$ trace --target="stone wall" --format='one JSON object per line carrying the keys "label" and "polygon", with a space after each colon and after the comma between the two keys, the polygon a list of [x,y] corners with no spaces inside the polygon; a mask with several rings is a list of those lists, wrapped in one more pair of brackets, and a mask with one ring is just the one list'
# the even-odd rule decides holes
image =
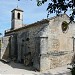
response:
{"label": "stone wall", "polygon": [[[41,71],[44,71],[50,69],[48,68],[52,69],[50,68],[55,68],[61,66],[69,64],[72,62],[72,58],[74,54],[75,49],[73,47],[74,43],[73,45],[73,38],[71,37],[74,37],[75,32],[75,28],[74,30],[75,26],[74,23],[70,23],[69,26],[68,30],[64,33],[63,34],[61,26],[63,21],[65,21],[69,23],[69,19],[68,16],[64,15],[62,16],[60,16],[55,18],[51,20],[50,19],[48,30],[48,50],[47,54],[45,54],[41,60],[41,63],[45,63],[41,65]],[[44,48],[44,46],[43,48],[42,50],[45,51],[43,50]],[[46,63],[45,61],[46,59]]]}
{"label": "stone wall", "polygon": [[[31,53],[31,59],[30,62],[33,62],[33,64],[35,68],[36,66],[38,67],[37,64],[40,65],[38,61],[39,60],[39,57],[38,56],[41,53],[39,52],[40,47],[39,44],[37,44],[39,46],[39,48],[36,47],[36,42],[39,41],[39,39],[38,40],[35,39],[38,38],[40,35],[39,34],[40,31],[42,31],[48,24],[47,23],[42,25],[38,25],[36,26],[36,25],[26,29],[27,29],[20,31],[17,33],[18,34],[17,39],[18,39],[18,60],[21,61],[22,58],[24,60],[25,58],[23,57],[26,55],[30,52]],[[35,60],[37,58],[37,60]],[[36,56],[37,53],[37,56]],[[36,64],[36,63],[38,63]],[[32,61],[31,61],[32,60]]]}
{"label": "stone wall", "polygon": [[[50,19],[49,23],[45,23],[45,24],[40,23],[40,25],[37,23],[35,23],[35,25],[28,27],[27,28],[16,31],[14,31],[9,34],[6,35],[10,35],[12,36],[11,39],[11,56],[17,55],[16,58],[19,62],[23,62],[26,66],[27,65],[33,62],[33,66],[37,69],[41,71],[45,71],[51,69],[51,68],[55,68],[61,66],[69,64],[72,62],[72,58],[74,54],[75,49],[75,45],[74,41],[75,42],[74,38],[75,34],[75,26],[73,22],[69,24],[69,28],[67,29],[65,33],[63,33],[62,29],[61,25],[62,27],[62,22],[65,21],[69,23],[69,18],[68,16],[64,14],[65,15],[58,16],[54,18]],[[15,36],[16,34],[16,38]]]}
{"label": "stone wall", "polygon": [[[75,49],[75,43],[73,42],[75,42],[74,38],[75,34],[75,27],[74,22],[73,22],[69,24],[69,28],[67,29],[65,33],[63,33],[62,28],[61,26],[63,21],[67,21],[65,22],[69,23],[69,17],[68,16],[64,14],[64,15],[59,16],[52,19],[50,19],[49,25],[46,27],[44,31],[41,31],[42,35],[40,36],[44,38],[44,39],[41,39],[40,42],[40,55],[41,53],[40,60],[40,71],[44,71],[54,68],[65,65],[72,63],[73,58]],[[48,39],[44,40],[46,37],[48,37]]]}
{"label": "stone wall", "polygon": [[[23,11],[14,10],[13,12],[12,10],[12,15],[11,19],[12,17],[11,22],[11,29],[17,29],[22,27],[23,25]],[[18,20],[18,12],[20,17]],[[14,15],[14,19],[13,17]]]}
{"label": "stone wall", "polygon": [[[25,65],[28,65],[26,64],[30,62],[31,64],[33,61],[33,66],[36,68],[40,69],[40,61],[39,57],[40,53],[40,40],[36,38],[39,38],[43,33],[41,31],[45,32],[44,29],[45,31],[45,27],[47,27],[48,23],[43,24],[39,23],[37,23],[34,25],[19,31],[15,32],[14,32],[7,34],[7,36],[10,35],[11,37],[11,46],[10,55],[12,59],[14,57],[15,59],[15,54],[14,54],[17,50],[17,61],[22,62],[24,62]],[[17,42],[15,42],[15,35],[17,35]],[[15,48],[15,44],[17,44],[16,47],[17,45],[17,49]],[[32,55],[27,55],[30,53]],[[27,62],[27,58],[28,56],[28,60]],[[38,41],[38,45],[37,43]],[[30,58],[31,56],[31,60]]]}
{"label": "stone wall", "polygon": [[1,58],[1,43],[2,37],[0,37],[0,60]]}
{"label": "stone wall", "polygon": [[1,58],[0,59],[2,59],[7,60],[9,57],[9,50],[10,46],[9,48],[10,42],[10,36],[6,36],[8,37],[2,37],[1,42]]}

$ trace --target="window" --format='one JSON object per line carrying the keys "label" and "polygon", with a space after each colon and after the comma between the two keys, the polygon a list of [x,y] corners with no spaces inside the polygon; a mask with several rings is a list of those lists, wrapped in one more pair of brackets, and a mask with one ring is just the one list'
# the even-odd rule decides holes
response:
{"label": "window", "polygon": [[12,13],[12,19],[14,19],[14,13]]}
{"label": "window", "polygon": [[18,19],[20,19],[20,13],[18,13],[17,16]]}
{"label": "window", "polygon": [[68,23],[65,21],[63,21],[61,27],[62,25],[62,29],[63,33],[69,28]]}

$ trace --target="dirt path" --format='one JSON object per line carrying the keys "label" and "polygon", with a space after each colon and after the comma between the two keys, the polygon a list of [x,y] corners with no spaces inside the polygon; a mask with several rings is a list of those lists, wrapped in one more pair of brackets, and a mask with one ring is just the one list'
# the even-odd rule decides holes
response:
{"label": "dirt path", "polygon": [[[40,73],[38,72],[32,71],[28,68],[26,67],[22,64],[16,63],[12,63],[14,62],[9,63],[9,65],[0,61],[0,74],[4,74],[2,75],[7,74],[12,74],[25,75],[38,75]],[[27,71],[27,69],[28,69],[28,70]]]}
{"label": "dirt path", "polygon": [[70,71],[67,69],[67,66],[59,67],[54,69],[50,69],[49,71],[42,73],[37,72],[30,70],[33,68],[26,67],[22,64],[12,62],[8,64],[4,63],[0,61],[0,75],[7,75],[5,74],[10,75],[71,75]]}

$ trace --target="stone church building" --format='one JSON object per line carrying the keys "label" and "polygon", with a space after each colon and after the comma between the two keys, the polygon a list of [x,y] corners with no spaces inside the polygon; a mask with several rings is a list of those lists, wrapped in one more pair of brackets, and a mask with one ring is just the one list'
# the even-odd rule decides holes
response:
{"label": "stone church building", "polygon": [[9,59],[22,63],[26,66],[31,65],[36,69],[41,71],[45,71],[53,68],[59,67],[65,65],[71,64],[72,63],[74,59],[75,45],[75,38],[74,40],[75,32],[75,23],[73,22],[69,23],[70,21],[69,17],[65,14],[60,15],[55,17],[53,17],[49,19],[44,19],[40,21],[27,25],[24,25],[23,22],[23,10],[19,9],[20,8],[16,8],[11,11],[12,16],[11,17],[11,29],[5,31],[5,36],[1,38],[0,39],[1,44],[0,55],[0,59],[8,60]]}

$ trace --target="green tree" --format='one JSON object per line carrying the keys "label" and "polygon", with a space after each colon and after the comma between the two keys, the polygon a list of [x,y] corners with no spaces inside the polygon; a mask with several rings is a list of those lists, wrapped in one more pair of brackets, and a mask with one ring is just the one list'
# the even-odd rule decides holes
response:
{"label": "green tree", "polygon": [[[66,13],[66,10],[67,12],[69,8],[70,9],[72,10],[72,14],[70,14],[70,20],[73,21],[74,20],[75,12],[75,0],[50,0],[50,1],[47,8],[48,13],[47,18],[50,14],[55,13],[57,14],[55,15],[58,15],[62,13],[62,12]],[[37,5],[40,6],[47,2],[49,0],[37,0]]]}
{"label": "green tree", "polygon": [[[47,2],[49,2],[47,9],[48,12],[47,17],[51,14],[53,13],[57,13],[55,14],[58,15],[62,13],[62,12],[66,13],[66,10],[67,12],[69,8],[70,9],[72,10],[72,14],[70,14],[70,20],[73,21],[74,20],[75,12],[75,0],[49,0],[51,1],[47,0],[36,0],[37,4],[37,6],[40,6]],[[17,0],[19,1],[21,0]],[[31,1],[32,1],[33,0],[31,0]]]}

